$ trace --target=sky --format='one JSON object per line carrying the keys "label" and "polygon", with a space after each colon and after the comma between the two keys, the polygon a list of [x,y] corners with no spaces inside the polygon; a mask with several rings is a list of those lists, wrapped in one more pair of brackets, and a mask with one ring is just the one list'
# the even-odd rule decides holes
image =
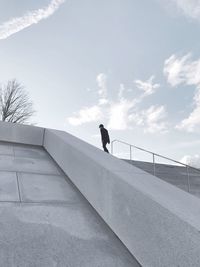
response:
{"label": "sky", "polygon": [[[111,140],[121,140],[171,158],[195,165],[200,164],[200,52],[199,47],[200,25],[200,0],[84,0],[0,0],[0,83],[4,84],[9,80],[15,78],[24,85],[34,104],[36,112],[32,122],[39,126],[63,130],[68,132],[100,148],[101,144],[100,135],[98,126],[101,122],[109,131]],[[115,154],[120,157],[129,157],[129,147],[115,142],[114,147]],[[147,156],[134,150],[133,158],[146,160]]]}

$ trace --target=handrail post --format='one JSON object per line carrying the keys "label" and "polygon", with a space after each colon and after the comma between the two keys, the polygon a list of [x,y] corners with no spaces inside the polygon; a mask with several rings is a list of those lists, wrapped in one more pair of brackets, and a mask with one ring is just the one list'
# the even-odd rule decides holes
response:
{"label": "handrail post", "polygon": [[187,172],[187,178],[188,188],[188,192],[190,192],[190,181],[189,170],[189,166],[188,165],[186,166]]}
{"label": "handrail post", "polygon": [[111,153],[113,156],[113,147],[114,139],[111,143]]}
{"label": "handrail post", "polygon": [[155,177],[155,155],[156,154],[152,153],[153,157],[153,173]]}
{"label": "handrail post", "polygon": [[132,146],[130,144],[130,160],[132,160]]}

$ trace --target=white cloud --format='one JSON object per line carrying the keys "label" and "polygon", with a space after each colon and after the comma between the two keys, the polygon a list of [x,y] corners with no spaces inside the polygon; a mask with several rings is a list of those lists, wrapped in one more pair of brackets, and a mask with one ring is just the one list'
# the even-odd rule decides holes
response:
{"label": "white cloud", "polygon": [[100,98],[98,102],[100,106],[105,105],[107,105],[109,102],[109,100],[105,98]]}
{"label": "white cloud", "polygon": [[171,0],[171,2],[175,4],[179,10],[181,10],[182,13],[188,17],[189,17],[200,20],[199,19],[200,17],[200,0]]}
{"label": "white cloud", "polygon": [[156,90],[157,89],[160,87],[160,84],[156,84],[156,82],[154,85],[153,81],[155,78],[156,77],[152,76],[146,81],[136,80],[134,81],[137,87],[138,88],[143,91],[144,91],[144,95],[149,95],[153,94]]}
{"label": "white cloud", "polygon": [[167,123],[163,120],[167,117],[167,113],[164,106],[155,106],[151,105],[148,109],[138,112],[135,112],[129,116],[130,121],[134,122],[135,124],[139,126],[143,126],[144,130],[144,132],[149,133],[163,133],[167,131]]}
{"label": "white cloud", "polygon": [[99,75],[98,73],[96,80],[99,88],[98,93],[100,97],[105,98],[107,97],[107,78],[106,74],[102,73],[100,73]]}
{"label": "white cloud", "polygon": [[109,114],[108,128],[110,129],[117,130],[126,130],[128,127],[129,129],[129,115],[128,117],[131,108],[133,107],[135,102],[134,101],[130,101],[126,99],[121,99],[119,102],[115,102],[111,104]]}
{"label": "white cloud", "polygon": [[132,109],[136,107],[136,105],[140,102],[142,98],[141,97],[137,98],[130,99],[130,100],[124,97],[124,93],[126,90],[124,84],[120,84],[120,87],[118,91],[118,101],[112,102],[110,104],[109,115],[108,128],[114,130],[125,130],[131,128],[132,117],[130,114]]}
{"label": "white cloud", "polygon": [[167,124],[162,120],[166,118],[167,114],[164,106],[160,106],[156,107],[157,106],[152,106],[144,112],[144,117],[146,121],[146,126],[145,128],[146,132],[154,133],[159,132],[166,132],[167,128]]}
{"label": "white cloud", "polygon": [[166,76],[168,83],[172,85],[173,87],[182,84],[182,83],[188,85],[193,85],[197,86],[200,85],[200,59],[193,61],[192,62],[191,55],[190,53],[179,58],[175,55],[173,55],[165,61],[164,68],[164,75]]}
{"label": "white cloud", "polygon": [[127,91],[124,84],[120,84],[117,95],[118,99],[114,101],[107,98],[107,76],[101,72],[97,77],[98,85],[100,89],[97,94],[99,95],[97,104],[94,106],[81,109],[75,116],[68,118],[69,123],[76,126],[80,125],[84,123],[93,122],[104,119],[104,125],[107,120],[107,128],[114,130],[123,130],[130,129],[134,126],[139,126],[144,127],[144,130],[151,133],[158,132],[162,132],[166,130],[166,123],[162,121],[166,116],[165,108],[163,106],[159,107],[152,106],[148,109],[146,111],[138,112],[138,108],[139,104],[144,98],[153,93],[161,85],[153,84],[154,76],[150,77],[150,79],[146,82],[139,81],[141,89],[144,93],[135,98],[128,98],[124,95]]}
{"label": "white cloud", "polygon": [[195,86],[196,89],[193,100],[194,108],[187,118],[183,119],[177,126],[176,124],[176,128],[180,130],[185,130],[189,132],[200,131],[200,116],[199,118],[200,110],[200,59],[193,61],[192,62],[191,55],[192,54],[187,54],[181,58],[179,58],[175,55],[173,55],[168,59],[165,61],[164,70],[164,74],[166,77],[169,84],[173,87],[182,84]]}
{"label": "white cloud", "polygon": [[145,122],[144,124],[144,117],[142,113],[143,112],[136,112],[135,110],[135,112],[129,115],[128,117],[130,122],[131,122],[138,126],[144,126]]}
{"label": "white cloud", "polygon": [[189,165],[193,167],[200,168],[200,156],[197,154],[193,156],[189,155],[186,155],[179,161],[185,164]]}
{"label": "white cloud", "polygon": [[33,11],[28,13],[21,17],[16,17],[9,20],[0,25],[0,39],[5,39],[14,34],[34,24],[38,23],[42,20],[47,18],[53,14],[60,6],[62,4],[66,1],[64,0],[52,0],[48,6],[44,8]]}
{"label": "white cloud", "polygon": [[81,125],[85,123],[91,122],[95,122],[101,120],[103,116],[102,112],[100,108],[100,107],[95,105],[95,106],[90,107],[86,107],[82,109],[74,116],[68,118],[68,122],[72,125],[76,126]]}
{"label": "white cloud", "polygon": [[191,132],[200,131],[200,106],[197,106],[191,113],[188,117],[188,118],[183,119],[177,126],[176,124],[176,128],[180,130],[185,130],[189,132]]}
{"label": "white cloud", "polygon": [[123,98],[123,93],[125,92],[125,88],[124,84],[120,84],[120,87],[118,93],[118,98],[121,99]]}

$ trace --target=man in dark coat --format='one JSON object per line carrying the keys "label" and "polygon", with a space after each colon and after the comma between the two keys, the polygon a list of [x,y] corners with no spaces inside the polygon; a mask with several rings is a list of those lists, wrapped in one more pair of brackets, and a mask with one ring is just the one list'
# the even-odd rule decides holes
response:
{"label": "man in dark coat", "polygon": [[109,153],[108,149],[106,147],[107,143],[110,144],[110,140],[109,135],[107,129],[105,129],[103,124],[100,124],[99,126],[101,134],[102,144],[103,148],[105,152]]}

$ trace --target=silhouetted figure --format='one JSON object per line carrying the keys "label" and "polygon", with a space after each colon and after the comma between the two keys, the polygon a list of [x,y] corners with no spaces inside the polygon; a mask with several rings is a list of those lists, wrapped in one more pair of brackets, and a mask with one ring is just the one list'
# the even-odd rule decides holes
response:
{"label": "silhouetted figure", "polygon": [[110,144],[110,140],[109,135],[107,129],[105,129],[103,124],[100,124],[99,126],[101,134],[102,144],[103,148],[105,152],[109,153],[108,149],[106,147],[107,144]]}

